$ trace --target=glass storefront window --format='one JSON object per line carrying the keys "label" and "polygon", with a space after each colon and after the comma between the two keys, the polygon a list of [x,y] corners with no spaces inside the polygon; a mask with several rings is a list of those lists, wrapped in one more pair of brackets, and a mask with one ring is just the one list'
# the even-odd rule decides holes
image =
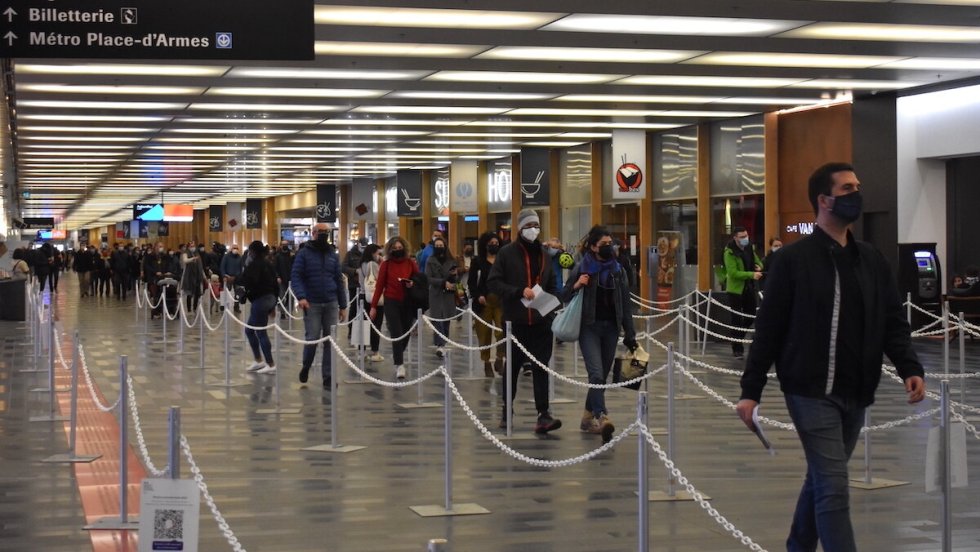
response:
{"label": "glass storefront window", "polygon": [[765,181],[765,145],[764,122],[762,114],[738,119],[716,122],[711,125],[711,181],[710,190],[712,196],[727,195],[756,194],[763,192]]}
{"label": "glass storefront window", "polygon": [[760,258],[765,256],[768,241],[768,237],[764,235],[764,195],[760,194],[731,197],[712,198],[711,226],[712,230],[711,246],[712,250],[711,262],[715,266],[723,265],[723,254],[725,246],[731,241],[732,232],[735,227],[744,227]]}
{"label": "glass storefront window", "polygon": [[697,167],[698,161],[697,138],[697,127],[686,127],[655,135],[653,142],[654,171],[653,196],[655,200],[674,199],[697,199]]}
{"label": "glass storefront window", "polygon": [[562,206],[573,207],[588,205],[592,202],[591,192],[592,180],[592,153],[589,143],[561,150],[559,154],[560,158],[560,193]]}
{"label": "glass storefront window", "polygon": [[[697,203],[695,199],[682,201],[662,201],[654,203],[654,239],[656,243],[650,245],[662,251],[662,256],[669,255],[669,266],[659,274],[651,273],[648,279],[652,288],[652,297],[662,297],[662,289],[658,292],[658,279],[661,288],[670,288],[668,299],[680,297],[696,289],[698,256]],[[661,264],[658,259],[657,267]]]}

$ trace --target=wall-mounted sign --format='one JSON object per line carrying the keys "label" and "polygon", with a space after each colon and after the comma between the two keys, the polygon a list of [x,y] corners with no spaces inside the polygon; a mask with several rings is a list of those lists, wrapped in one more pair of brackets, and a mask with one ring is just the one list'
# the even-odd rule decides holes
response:
{"label": "wall-mounted sign", "polygon": [[316,197],[315,218],[315,222],[326,222],[331,223],[336,222],[337,194],[337,189],[336,185],[318,185],[316,189],[317,199]]}
{"label": "wall-mounted sign", "polygon": [[219,205],[213,205],[209,207],[209,232],[219,232],[223,231],[223,206]]}
{"label": "wall-mounted sign", "polygon": [[246,213],[245,217],[247,229],[262,229],[262,199],[246,199]]}
{"label": "wall-mounted sign", "polygon": [[521,148],[521,173],[520,190],[522,207],[548,206],[550,202],[550,150],[546,148],[534,147]]}
{"label": "wall-mounted sign", "polygon": [[612,141],[614,174],[613,179],[613,189],[612,198],[617,199],[643,199],[646,195],[646,177],[645,170],[646,148],[646,132],[641,130],[628,130],[618,129],[613,131]]}
{"label": "wall-mounted sign", "polygon": [[457,160],[452,162],[450,185],[451,190],[450,205],[451,210],[456,213],[475,213],[478,209],[477,199],[478,195],[477,185],[478,179],[478,163],[474,160]]}
{"label": "wall-mounted sign", "polygon": [[418,217],[422,215],[422,178],[421,171],[405,169],[407,170],[398,170],[396,179],[397,185],[397,216]]}
{"label": "wall-mounted sign", "polygon": [[232,231],[237,231],[241,229],[242,225],[242,204],[238,202],[225,204],[225,219],[227,228]]}
{"label": "wall-mounted sign", "polygon": [[488,212],[507,212],[511,211],[512,175],[512,167],[509,157],[508,159],[496,161],[488,163]]}
{"label": "wall-mounted sign", "polygon": [[433,214],[436,216],[448,216],[450,205],[450,171],[447,169],[440,169],[434,172],[434,178],[432,188]]}
{"label": "wall-mounted sign", "polygon": [[169,0],[165,2],[145,0],[8,0],[0,5],[3,25],[0,36],[3,52],[0,57],[61,58],[184,59],[271,60],[314,60],[313,0],[293,0],[271,3],[266,0]]}
{"label": "wall-mounted sign", "polygon": [[50,229],[54,226],[55,222],[53,217],[24,217],[21,225],[19,225],[21,229]]}

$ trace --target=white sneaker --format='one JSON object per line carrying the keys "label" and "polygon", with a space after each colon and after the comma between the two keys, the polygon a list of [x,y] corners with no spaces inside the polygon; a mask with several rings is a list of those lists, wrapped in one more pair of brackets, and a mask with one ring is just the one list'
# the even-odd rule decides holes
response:
{"label": "white sneaker", "polygon": [[439,359],[440,357],[440,359],[445,357],[445,348],[443,347],[438,347],[436,350],[436,354]]}
{"label": "white sneaker", "polygon": [[267,367],[267,363],[260,361],[256,361],[247,368],[247,372],[259,372],[263,369]]}
{"label": "white sneaker", "polygon": [[266,366],[260,369],[255,373],[260,374],[274,374],[278,371],[276,366],[272,366],[266,365]]}
{"label": "white sneaker", "polygon": [[405,379],[407,375],[407,371],[403,365],[399,365],[395,367],[396,369],[395,374],[397,379],[401,380]]}
{"label": "white sneaker", "polygon": [[374,353],[368,356],[367,355],[367,360],[371,361],[372,362],[380,362],[384,361],[384,357],[378,353]]}

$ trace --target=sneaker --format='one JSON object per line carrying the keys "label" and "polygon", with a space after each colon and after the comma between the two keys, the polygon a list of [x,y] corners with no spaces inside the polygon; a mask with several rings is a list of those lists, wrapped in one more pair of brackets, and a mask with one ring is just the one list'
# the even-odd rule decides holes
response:
{"label": "sneaker", "polygon": [[441,359],[445,357],[445,349],[442,347],[437,347],[435,352],[436,352],[437,357]]}
{"label": "sneaker", "polygon": [[596,420],[599,427],[603,443],[607,443],[611,441],[615,428],[614,424],[610,420],[606,414],[604,414]]}
{"label": "sneaker", "polygon": [[255,361],[247,368],[247,372],[258,372],[263,369],[267,367],[266,363],[261,361]]}
{"label": "sneaker", "polygon": [[501,429],[506,429],[507,427],[507,422],[506,418],[501,418],[497,426]]}
{"label": "sneaker", "polygon": [[309,373],[310,369],[310,367],[302,367],[300,372],[299,375],[299,381],[302,383],[306,383],[308,380]]}
{"label": "sneaker", "polygon": [[277,370],[276,366],[272,365],[268,365],[255,372],[258,374],[274,374],[278,371]]}
{"label": "sneaker", "polygon": [[384,361],[384,357],[378,353],[376,352],[375,352],[368,356],[367,355],[367,360],[371,361],[372,362],[382,362]]}
{"label": "sneaker", "polygon": [[323,388],[326,389],[330,390],[331,388],[331,381],[329,380],[323,380]]}
{"label": "sneaker", "polygon": [[396,369],[395,374],[397,379],[402,380],[406,379],[407,373],[406,369],[403,365],[399,365],[395,367]]}
{"label": "sneaker", "polygon": [[490,361],[484,361],[484,370],[486,378],[494,378],[495,376],[494,371],[492,365]]}
{"label": "sneaker", "polygon": [[735,359],[742,360],[744,357],[744,351],[738,350],[740,351],[733,351],[733,355]]}
{"label": "sneaker", "polygon": [[529,362],[525,362],[522,366],[522,371],[525,376],[528,376],[532,374],[532,367],[530,363]]}
{"label": "sneaker", "polygon": [[498,358],[493,362],[494,371],[499,375],[503,376],[504,366],[504,359]]}
{"label": "sneaker", "polygon": [[534,432],[540,434],[545,434],[551,431],[559,429],[562,425],[562,423],[560,419],[553,418],[549,413],[539,414]]}

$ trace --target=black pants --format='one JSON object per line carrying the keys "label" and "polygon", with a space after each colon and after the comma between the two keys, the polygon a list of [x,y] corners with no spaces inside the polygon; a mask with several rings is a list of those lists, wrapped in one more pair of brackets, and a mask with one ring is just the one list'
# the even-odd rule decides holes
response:
{"label": "black pants", "polygon": [[[358,300],[354,300],[348,309],[347,320],[352,320],[356,318],[359,312]],[[348,288],[348,298],[353,299],[358,297],[358,288]],[[352,333],[354,324],[350,324],[348,327],[348,341],[350,341],[352,337]]]}
{"label": "black pants", "polygon": [[[385,298],[384,311],[384,316],[387,321],[388,332],[392,338],[399,337],[406,333],[407,329],[411,327],[415,313],[408,308],[403,302],[397,301],[390,298]],[[393,365],[399,366],[404,364],[404,352],[409,343],[409,335],[396,341],[392,342],[393,354]]]}
{"label": "black pants", "polygon": [[[372,325],[378,330],[382,329],[382,324],[385,317],[384,305],[376,309],[376,316],[371,321]],[[372,353],[376,353],[379,351],[380,343],[380,334],[372,329],[370,337],[370,345]],[[370,312],[370,298],[364,297],[364,306],[367,311]]]}
{"label": "black pants", "polygon": [[128,273],[114,272],[112,276],[114,294],[117,299],[121,298],[126,299],[129,282],[130,277]]}
{"label": "black pants", "polygon": [[60,277],[60,269],[53,269],[49,276],[49,283],[51,291],[57,291],[57,289]]}
{"label": "black pants", "polygon": [[[736,330],[731,330],[730,335],[733,339],[744,339],[747,330],[753,323],[754,319],[744,315],[755,316],[757,303],[755,288],[747,285],[741,295],[729,293],[729,304],[733,311],[731,317],[732,321],[731,325],[742,329]],[[744,343],[732,341],[732,353],[739,354],[744,353]]]}
{"label": "black pants", "polygon": [[[553,335],[549,323],[543,322],[536,325],[512,324],[512,337],[518,341],[539,361],[543,364],[548,365],[552,354],[553,342]],[[547,372],[531,360],[534,398],[536,409],[539,414],[549,413],[549,378]],[[522,364],[529,361],[528,356],[514,343],[512,347],[512,354],[510,380],[512,397],[516,400],[516,395]],[[504,377],[501,385],[503,401],[503,418],[507,417],[506,404],[507,391]]]}

